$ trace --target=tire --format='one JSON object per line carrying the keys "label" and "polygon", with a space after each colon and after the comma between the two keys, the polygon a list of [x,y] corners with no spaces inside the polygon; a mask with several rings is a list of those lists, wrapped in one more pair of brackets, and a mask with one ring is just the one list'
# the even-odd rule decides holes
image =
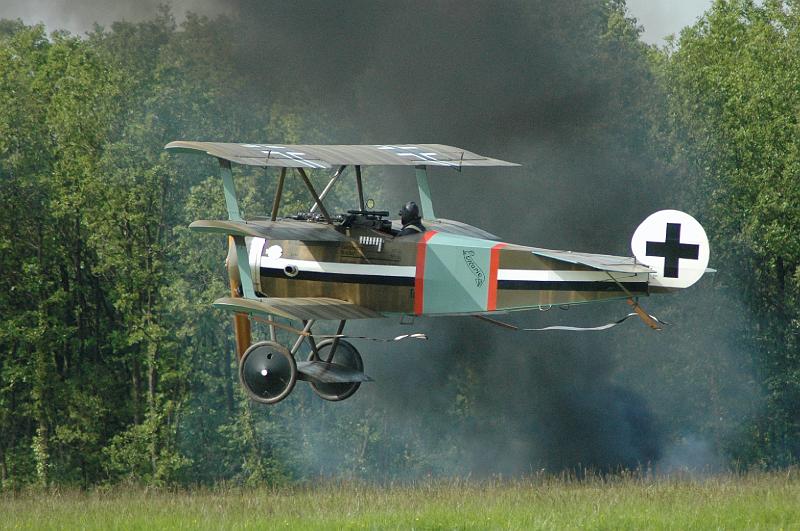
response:
{"label": "tire", "polygon": [[[350,343],[344,340],[340,339],[332,360],[327,360],[327,356],[333,344],[334,339],[327,339],[317,343],[317,349],[320,355],[320,359],[315,359],[313,351],[309,354],[308,361],[330,361],[358,371],[363,373],[363,361],[357,349]],[[328,401],[341,401],[351,397],[359,388],[362,382],[332,383],[326,383],[310,381],[310,384],[314,392],[321,398]]]}
{"label": "tire", "polygon": [[295,359],[286,348],[276,342],[264,341],[252,345],[246,350],[239,363],[239,376],[242,386],[247,394],[252,400],[266,404],[274,404],[281,401],[289,395],[295,386],[298,374]]}

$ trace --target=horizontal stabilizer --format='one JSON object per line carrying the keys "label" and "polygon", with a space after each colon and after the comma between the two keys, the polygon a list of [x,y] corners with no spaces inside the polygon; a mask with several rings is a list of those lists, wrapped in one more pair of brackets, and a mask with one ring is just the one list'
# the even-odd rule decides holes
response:
{"label": "horizontal stabilizer", "polygon": [[217,300],[213,303],[215,307],[237,313],[253,314],[263,316],[275,315],[298,321],[307,320],[342,320],[377,318],[384,317],[378,312],[340,299],[317,297],[306,297],[288,298],[268,297],[252,299],[244,298],[225,297]]}
{"label": "horizontal stabilizer", "polygon": [[652,269],[638,261],[632,257],[626,257],[576,252],[534,248],[533,254],[569,263],[587,266],[598,270],[623,273],[653,273]]}
{"label": "horizontal stabilizer", "polygon": [[362,372],[336,363],[329,363],[321,361],[299,361],[296,365],[299,373],[305,377],[300,379],[309,380],[322,383],[340,383],[363,382],[373,381],[371,378]]}

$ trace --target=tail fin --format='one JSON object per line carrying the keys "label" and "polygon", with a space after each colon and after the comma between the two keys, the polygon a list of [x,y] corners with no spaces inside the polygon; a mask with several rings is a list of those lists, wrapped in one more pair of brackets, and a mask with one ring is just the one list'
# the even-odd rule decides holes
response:
{"label": "tail fin", "polygon": [[631,241],[631,249],[637,260],[657,272],[651,276],[650,286],[669,288],[687,288],[699,280],[705,272],[709,262],[710,250],[708,239],[703,228],[697,220],[688,214],[675,210],[661,210],[647,217],[636,230]]}

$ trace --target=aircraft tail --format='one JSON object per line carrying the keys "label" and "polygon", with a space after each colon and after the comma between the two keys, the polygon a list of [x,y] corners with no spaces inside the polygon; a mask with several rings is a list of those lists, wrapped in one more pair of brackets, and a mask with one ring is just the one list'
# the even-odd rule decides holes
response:
{"label": "aircraft tail", "polygon": [[631,249],[637,260],[655,271],[650,280],[650,286],[672,289],[687,288],[699,280],[704,273],[714,271],[708,269],[710,250],[708,239],[704,229],[697,220],[688,214],[677,210],[661,210],[646,218],[635,231],[631,241]]}

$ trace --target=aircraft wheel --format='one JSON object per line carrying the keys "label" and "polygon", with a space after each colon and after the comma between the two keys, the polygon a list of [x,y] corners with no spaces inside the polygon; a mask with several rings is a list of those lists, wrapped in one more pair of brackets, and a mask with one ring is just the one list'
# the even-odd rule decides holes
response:
{"label": "aircraft wheel", "polygon": [[241,384],[250,398],[258,402],[266,404],[273,404],[282,400],[292,392],[297,380],[297,369],[295,359],[286,348],[276,342],[264,341],[253,344],[246,350],[239,363],[239,375]]}
{"label": "aircraft wheel", "polygon": [[[362,382],[332,383],[311,382],[310,384],[314,392],[320,397],[329,401],[341,401],[347,399],[357,391]],[[363,361],[357,349],[350,343],[340,338],[333,358],[329,361],[363,373]],[[321,361],[327,360],[334,341],[333,339],[327,339],[317,343],[317,348]],[[308,361],[315,361],[313,350],[309,356]]]}

